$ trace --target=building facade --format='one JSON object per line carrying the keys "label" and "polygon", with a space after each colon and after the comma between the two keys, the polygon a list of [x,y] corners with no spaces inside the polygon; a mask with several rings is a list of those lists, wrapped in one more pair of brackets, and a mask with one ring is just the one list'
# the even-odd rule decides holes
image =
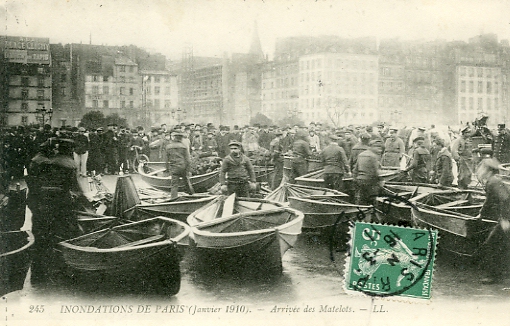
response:
{"label": "building facade", "polygon": [[1,53],[0,78],[1,82],[0,91],[1,105],[0,126],[10,125],[47,124],[52,122],[52,89],[51,56],[48,38],[30,38],[24,37],[2,36],[0,40]]}
{"label": "building facade", "polygon": [[299,104],[302,120],[307,123],[320,121],[332,123],[334,126],[375,122],[378,118],[377,104],[378,94],[377,84],[378,80],[378,55],[366,54],[328,52],[301,56],[299,62]]}
{"label": "building facade", "polygon": [[141,82],[141,109],[151,125],[160,125],[164,123],[169,125],[181,122],[187,118],[187,112],[182,110],[178,105],[178,95],[177,76],[167,71],[163,70],[153,71],[151,70],[139,71]]}

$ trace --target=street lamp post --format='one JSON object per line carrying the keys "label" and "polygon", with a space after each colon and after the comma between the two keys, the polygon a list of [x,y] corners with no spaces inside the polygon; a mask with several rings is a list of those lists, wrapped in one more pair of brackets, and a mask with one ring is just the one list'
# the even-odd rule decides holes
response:
{"label": "street lamp post", "polygon": [[40,114],[42,119],[42,124],[44,125],[46,122],[46,116],[48,116],[48,121],[50,124],[51,126],[53,111],[52,107],[47,110],[44,106],[42,108],[38,108],[37,107],[36,112]]}

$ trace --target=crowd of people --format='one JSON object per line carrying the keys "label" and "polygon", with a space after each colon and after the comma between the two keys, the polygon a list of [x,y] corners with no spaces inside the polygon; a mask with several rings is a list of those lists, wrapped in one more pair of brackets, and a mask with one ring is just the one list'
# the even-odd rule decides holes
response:
{"label": "crowd of people", "polygon": [[[193,158],[214,157],[219,159],[220,186],[223,193],[247,197],[255,188],[256,180],[253,163],[261,154],[275,169],[269,185],[274,190],[284,179],[292,184],[297,177],[307,174],[309,161],[318,161],[324,166],[324,187],[343,191],[344,176],[353,176],[356,203],[371,205],[382,184],[379,172],[382,167],[396,168],[409,173],[410,180],[419,183],[432,183],[451,187],[455,178],[453,166],[458,166],[458,188],[465,189],[471,184],[473,174],[481,158],[492,156],[492,163],[483,163],[477,178],[486,182],[488,198],[481,213],[486,218],[499,219],[503,233],[498,233],[495,246],[507,241],[504,234],[510,229],[508,210],[500,209],[510,196],[510,191],[496,174],[499,163],[510,163],[510,132],[504,124],[499,124],[497,132],[491,133],[485,126],[465,125],[458,134],[451,130],[440,132],[435,126],[399,129],[384,124],[335,128],[312,123],[307,126],[300,125],[281,127],[264,125],[240,126],[215,126],[211,123],[206,125],[192,124],[179,124],[170,129],[164,124],[147,131],[140,127],[132,129],[111,124],[104,128],[67,127],[53,128],[49,125],[28,127],[20,126],[5,129],[1,135],[0,170],[4,189],[12,180],[26,179],[29,190],[28,205],[33,214],[33,232],[39,240],[34,248],[38,252],[33,277],[46,277],[52,248],[57,241],[77,234],[77,225],[73,218],[72,204],[73,189],[79,189],[75,181],[81,177],[97,174],[116,174],[136,171],[135,160],[141,154],[148,156],[150,161],[166,161],[166,174],[172,177],[171,196],[176,198],[181,180],[185,181],[187,192],[195,192],[189,180]],[[290,163],[285,174],[284,167],[286,158]],[[487,264],[493,266],[497,262],[489,260]]]}
{"label": "crowd of people", "polygon": [[[132,129],[111,124],[104,128],[69,127],[53,128],[48,125],[31,127],[19,126],[4,130],[0,138],[1,146],[0,167],[5,180],[23,178],[24,171],[43,143],[52,137],[72,139],[74,143],[73,153],[78,175],[84,176],[94,174],[117,174],[121,172],[135,172],[137,167],[133,163],[137,156],[144,154],[152,161],[166,161],[165,149],[173,137],[171,132],[182,134],[182,143],[188,148],[191,155],[226,157],[230,152],[229,142],[236,141],[241,144],[243,153],[250,157],[264,152],[276,169],[276,179],[270,184],[273,188],[280,183],[283,173],[283,156],[287,153],[293,157],[293,165],[290,180],[307,172],[307,161],[312,158],[325,162],[328,186],[341,189],[338,175],[354,173],[358,155],[378,142],[381,148],[377,154],[380,165],[390,167],[401,167],[409,172],[413,181],[438,183],[445,186],[451,186],[454,179],[453,164],[458,166],[458,188],[467,188],[475,169],[474,162],[479,154],[471,139],[477,128],[466,126],[458,134],[452,131],[440,132],[434,127],[403,128],[399,129],[381,124],[377,126],[354,126],[334,128],[312,123],[307,126],[288,126],[281,128],[276,126],[258,125],[240,127],[216,126],[211,123],[202,126],[198,124],[180,124],[170,129],[164,124],[148,131],[141,127]],[[494,156],[502,163],[510,163],[510,132],[501,123],[495,136],[491,139]],[[337,154],[341,148],[342,154]]]}

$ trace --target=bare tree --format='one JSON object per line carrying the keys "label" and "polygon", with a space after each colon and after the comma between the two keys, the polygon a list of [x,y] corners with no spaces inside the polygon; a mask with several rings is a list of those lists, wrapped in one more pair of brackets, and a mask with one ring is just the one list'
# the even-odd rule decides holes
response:
{"label": "bare tree", "polygon": [[341,119],[345,114],[347,110],[355,107],[355,100],[346,98],[328,97],[327,104],[327,113],[328,117],[336,128],[340,126]]}

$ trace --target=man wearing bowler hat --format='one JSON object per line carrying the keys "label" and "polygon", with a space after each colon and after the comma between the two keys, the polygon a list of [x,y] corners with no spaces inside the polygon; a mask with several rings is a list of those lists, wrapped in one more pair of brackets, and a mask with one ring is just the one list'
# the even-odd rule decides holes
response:
{"label": "man wearing bowler hat", "polygon": [[242,153],[242,144],[237,141],[231,141],[229,144],[230,154],[223,159],[220,171],[220,183],[222,192],[229,195],[233,193],[240,197],[249,197],[250,188],[254,188],[256,180],[254,169],[248,157]]}
{"label": "man wearing bowler hat", "polygon": [[507,130],[505,124],[498,124],[498,134],[494,138],[492,143],[493,157],[497,159],[501,164],[506,163],[510,163],[510,135]]}

